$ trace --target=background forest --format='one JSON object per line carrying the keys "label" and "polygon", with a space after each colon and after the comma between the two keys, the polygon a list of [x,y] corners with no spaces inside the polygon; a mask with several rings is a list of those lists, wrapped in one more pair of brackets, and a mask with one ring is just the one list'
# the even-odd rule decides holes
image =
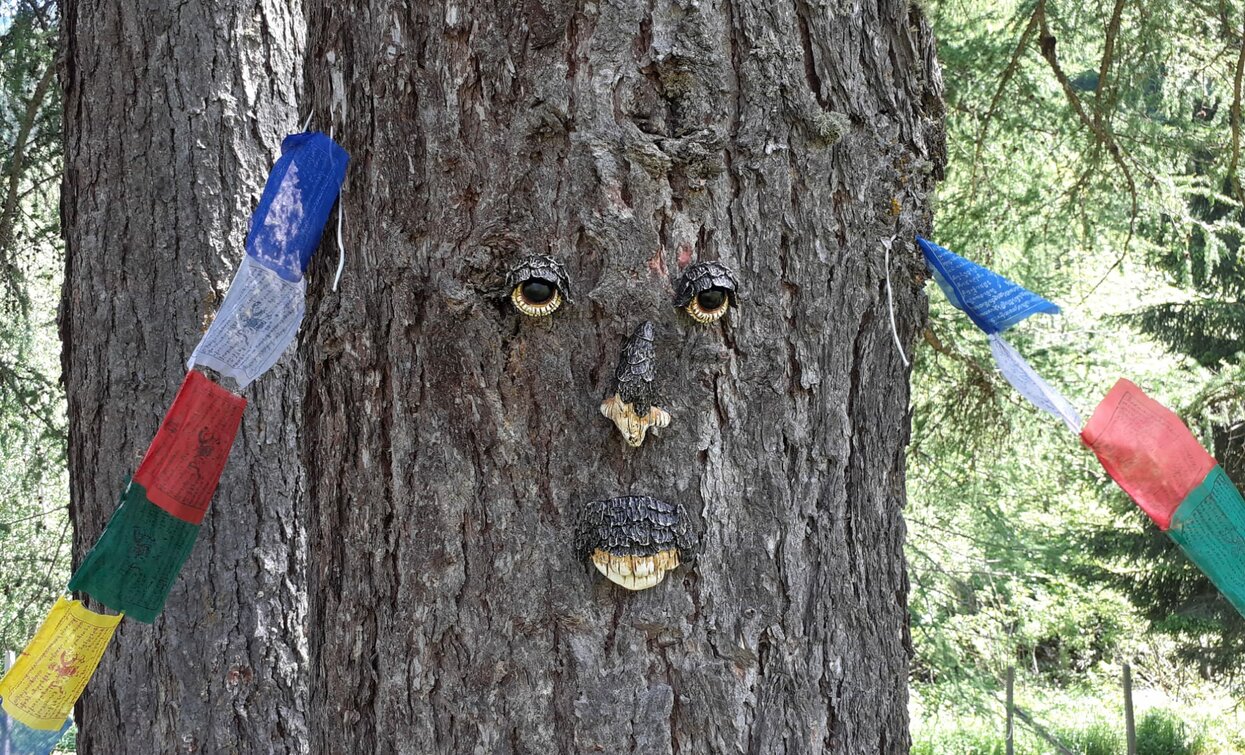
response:
{"label": "background forest", "polygon": [[[936,207],[934,241],[1020,282],[1065,307],[1063,316],[1030,318],[1009,336],[1021,352],[1087,416],[1118,376],[1127,376],[1183,416],[1238,484],[1245,482],[1245,390],[1243,378],[1245,189],[1240,176],[1242,76],[1245,59],[1245,5],[1238,0],[1161,0],[1072,3],[952,0],[923,4],[935,27],[946,89],[948,167]],[[1027,404],[996,374],[984,337],[930,285],[930,323],[916,356],[908,512],[913,658],[911,706],[916,753],[1003,753],[1002,682],[1008,666],[1016,667],[1016,701],[1032,722],[1017,731],[1017,753],[1056,752],[1037,727],[1075,753],[1123,753],[1121,664],[1131,663],[1135,679],[1141,753],[1245,752],[1244,621],[1112,483],[1077,438]],[[65,460],[65,398],[61,390],[56,312],[63,266],[57,221],[60,136],[59,92],[54,75],[56,22],[54,3],[0,0],[0,137],[6,146],[0,179],[0,646],[21,649],[68,576],[69,546]]]}

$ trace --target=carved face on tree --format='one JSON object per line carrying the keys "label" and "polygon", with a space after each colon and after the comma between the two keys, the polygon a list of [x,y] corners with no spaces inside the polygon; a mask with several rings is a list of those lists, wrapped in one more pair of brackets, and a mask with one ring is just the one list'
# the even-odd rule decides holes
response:
{"label": "carved face on tree", "polygon": [[[658,337],[678,339],[685,330],[716,324],[737,304],[738,283],[733,273],[721,263],[709,261],[688,265],[673,283],[673,308],[687,316],[667,313],[636,314],[643,318],[623,343],[607,394],[599,406],[601,415],[613,422],[628,447],[639,449],[649,437],[672,424],[672,415],[665,407],[658,355]],[[694,554],[698,542],[684,506],[645,495],[625,495],[586,503],[577,511],[576,550],[582,558],[589,559],[606,578],[628,589],[639,590],[659,585],[667,573]],[[524,258],[507,275],[508,296],[518,314],[534,319],[549,318],[571,299],[571,284],[565,268],[551,256],[535,255]]]}

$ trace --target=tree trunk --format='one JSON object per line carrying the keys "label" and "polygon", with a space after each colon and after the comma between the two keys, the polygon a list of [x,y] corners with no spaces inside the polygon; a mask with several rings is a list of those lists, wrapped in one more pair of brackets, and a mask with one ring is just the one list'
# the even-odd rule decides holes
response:
{"label": "tree trunk", "polygon": [[[310,325],[297,359],[255,384],[243,431],[195,552],[154,628],[127,622],[79,708],[82,752],[426,752],[901,752],[906,750],[907,584],[902,553],[903,447],[907,439],[908,377],[891,334],[882,240],[899,237],[889,267],[899,341],[909,352],[926,311],[912,233],[929,228],[929,195],[942,163],[940,86],[928,27],[917,9],[895,2],[864,6],[659,0],[649,5],[556,3],[416,5],[312,3],[307,77],[312,103],[354,156],[345,202],[350,263],[339,294],[323,291],[327,261],[314,265]],[[239,259],[247,219],[280,135],[295,127],[303,22],[285,6],[153,2],[133,8],[64,0],[67,278],[63,316],[76,554],[89,550],[174,393],[189,353]],[[690,510],[703,553],[655,588],[632,594],[601,578],[572,549],[576,505],[627,494],[656,496]],[[634,449],[598,413],[625,338],[650,320],[672,425]],[[720,260],[738,273],[743,299],[722,322],[700,326],[671,307],[672,279],[695,260]],[[517,315],[500,287],[510,266],[529,253],[548,253],[567,267],[575,299],[547,320]]]}
{"label": "tree trunk", "polygon": [[[928,230],[930,193],[942,166],[941,88],[930,32],[917,6],[893,0],[857,4],[754,1],[346,3],[309,0],[307,88],[319,118],[331,118],[353,161],[344,197],[349,265],[338,294],[316,286],[301,353],[309,377],[301,446],[308,475],[311,696],[308,718],[315,752],[893,753],[906,751],[907,583],[903,553],[904,447],[908,437],[908,376],[891,333],[882,241],[898,235],[890,265],[898,338],[909,353],[926,316],[913,233]],[[647,494],[686,506],[699,532],[704,553],[654,589],[631,594],[602,579],[572,550],[574,508],[587,500]],[[672,425],[634,449],[600,413],[623,340],[644,320],[651,321]],[[736,271],[744,293],[740,306],[714,325],[698,325],[671,307],[672,279],[695,260],[720,260]],[[498,292],[508,268],[528,253],[547,253],[567,267],[575,300],[547,319],[524,318]]]}
{"label": "tree trunk", "polygon": [[[71,513],[78,561],[93,545],[185,374],[185,362],[238,265],[249,218],[282,135],[296,129],[305,29],[300,11],[278,3],[147,0],[139,3],[62,0],[66,148],[63,211],[67,264],[61,319],[70,423]],[[307,752],[305,544],[300,493],[303,483],[296,412],[304,383],[300,366],[286,363],[246,392],[250,405],[212,510],[161,618],[152,627],[126,620],[78,708],[80,753]]]}

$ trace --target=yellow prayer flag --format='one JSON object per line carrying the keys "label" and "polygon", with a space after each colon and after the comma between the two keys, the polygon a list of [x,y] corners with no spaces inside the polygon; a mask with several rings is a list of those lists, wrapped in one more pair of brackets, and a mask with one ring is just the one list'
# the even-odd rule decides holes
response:
{"label": "yellow prayer flag", "polygon": [[61,596],[21,655],[0,682],[0,695],[3,699],[3,709],[14,719],[34,729],[51,730],[60,728],[94,672],[114,632],[122,617],[97,614],[84,607],[80,601],[67,599]]}

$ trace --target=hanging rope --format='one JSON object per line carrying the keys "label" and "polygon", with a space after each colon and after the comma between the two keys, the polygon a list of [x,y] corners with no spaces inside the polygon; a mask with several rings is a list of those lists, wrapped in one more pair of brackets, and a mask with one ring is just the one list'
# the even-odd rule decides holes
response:
{"label": "hanging rope", "polygon": [[890,276],[889,254],[891,247],[897,236],[893,236],[889,239],[881,242],[885,249],[884,266],[889,317],[893,339],[905,368],[909,367],[910,363],[904,352],[897,329],[892,286]]}
{"label": "hanging rope", "polygon": [[339,257],[337,269],[332,287],[332,291],[336,292],[344,268],[345,256],[343,237],[343,199],[339,194],[338,205],[336,235],[339,252]]}
{"label": "hanging rope", "polygon": [[[337,214],[336,237],[339,250],[339,258],[335,276],[331,291],[336,292],[338,287],[339,282],[344,269],[345,258],[345,254],[343,238],[343,201],[342,192],[339,192],[337,207]],[[333,125],[330,125],[330,139],[333,138],[334,129]]]}

